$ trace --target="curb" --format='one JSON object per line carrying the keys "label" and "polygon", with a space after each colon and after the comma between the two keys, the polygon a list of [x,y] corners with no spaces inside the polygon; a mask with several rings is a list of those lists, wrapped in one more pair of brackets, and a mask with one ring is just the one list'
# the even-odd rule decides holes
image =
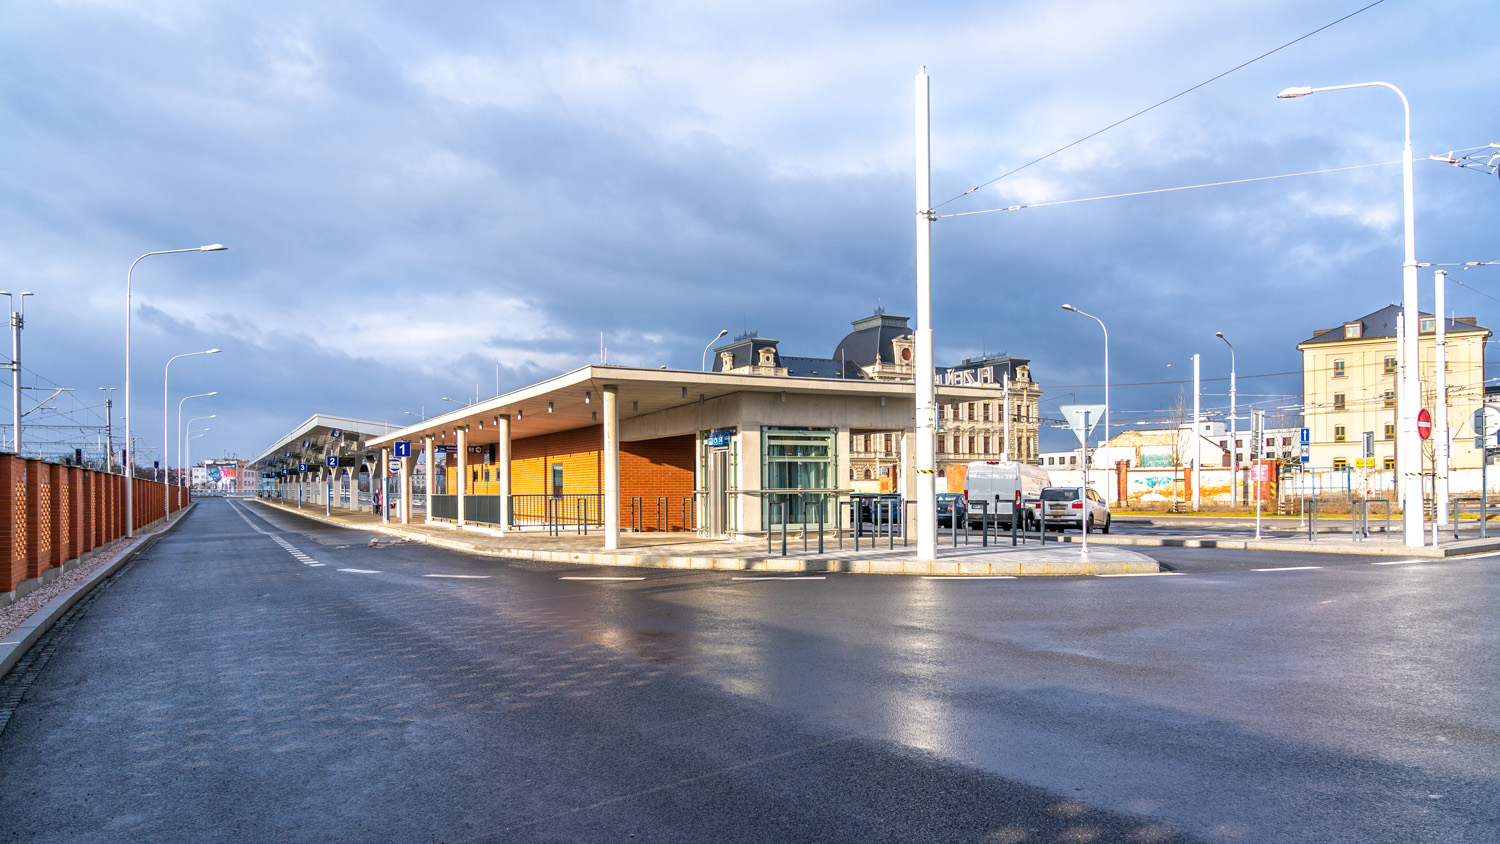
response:
{"label": "curb", "polygon": [[81,582],[71,587],[36,611],[7,635],[0,644],[0,678],[8,673],[25,655],[30,648],[74,605],[100,583],[111,576],[131,560],[179,525],[183,519],[197,504],[191,500],[187,506],[178,511],[179,515],[154,533],[137,537],[135,541],[120,552],[112,562],[96,570]]}
{"label": "curb", "polygon": [[682,556],[618,552],[555,551],[497,547],[444,536],[434,536],[389,525],[352,526],[319,514],[313,515],[259,502],[314,521],[345,529],[369,531],[431,546],[481,556],[570,564],[671,569],[791,573],[795,572],[822,573],[907,574],[963,576],[1070,576],[1127,573],[1158,573],[1161,566],[1153,560],[1109,561],[1077,560],[1019,562],[959,561],[955,560],[928,562],[902,558],[858,559],[837,559],[793,557],[744,557]]}
{"label": "curb", "polygon": [[[1143,537],[1090,534],[1089,544],[1148,547],[1199,548],[1235,550],[1252,550],[1354,555],[1435,558],[1456,558],[1500,550],[1500,538],[1461,540],[1437,547],[1423,546],[1414,548],[1371,541],[1337,540],[1325,540],[1328,544],[1324,545],[1317,541],[1274,539],[1223,539],[1180,537]],[[1080,544],[1077,536],[1064,535],[1048,541],[1070,544]]]}

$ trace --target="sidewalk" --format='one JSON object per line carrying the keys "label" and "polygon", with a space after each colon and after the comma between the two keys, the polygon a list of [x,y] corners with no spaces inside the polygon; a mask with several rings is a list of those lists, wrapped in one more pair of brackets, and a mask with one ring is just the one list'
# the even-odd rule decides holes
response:
{"label": "sidewalk", "polygon": [[339,527],[370,531],[467,553],[521,559],[596,565],[793,573],[835,572],[973,576],[1141,574],[1161,571],[1157,563],[1141,552],[1091,543],[1086,557],[1078,545],[1030,542],[1014,548],[1007,537],[1001,545],[980,546],[977,539],[956,548],[939,543],[937,562],[917,561],[914,545],[903,546],[898,535],[892,549],[886,536],[871,546],[871,537],[863,537],[859,551],[854,550],[852,534],[845,533],[842,551],[832,534],[826,534],[824,554],[816,554],[816,536],[810,537],[805,553],[801,535],[788,536],[787,557],[780,556],[779,535],[775,540],[775,553],[768,555],[764,541],[754,542],[701,539],[690,533],[622,533],[620,551],[604,551],[602,533],[595,529],[588,536],[572,533],[554,537],[538,531],[512,531],[504,534],[488,528],[459,529],[448,523],[383,524],[378,516],[335,509],[332,516],[325,515],[323,507],[286,505],[263,499],[245,499],[264,506]]}

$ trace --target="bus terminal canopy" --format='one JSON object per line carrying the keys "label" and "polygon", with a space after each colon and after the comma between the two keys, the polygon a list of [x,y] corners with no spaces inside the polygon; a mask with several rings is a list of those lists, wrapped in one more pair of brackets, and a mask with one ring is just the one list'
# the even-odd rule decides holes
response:
{"label": "bus terminal canopy", "polygon": [[357,466],[377,456],[377,450],[368,445],[371,439],[394,430],[395,425],[321,414],[316,414],[277,440],[248,464],[250,468],[263,474],[295,475],[303,465],[307,472],[316,474],[327,467],[328,456],[338,457],[340,466]]}

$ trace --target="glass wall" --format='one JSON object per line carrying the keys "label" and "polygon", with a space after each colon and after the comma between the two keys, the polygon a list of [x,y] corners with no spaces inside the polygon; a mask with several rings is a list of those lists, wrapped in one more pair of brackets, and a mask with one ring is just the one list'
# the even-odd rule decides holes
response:
{"label": "glass wall", "polygon": [[781,529],[784,503],[787,527],[792,529],[817,528],[821,506],[825,527],[831,527],[836,520],[836,498],[834,494],[837,459],[837,431],[833,429],[762,427],[762,523],[770,530]]}

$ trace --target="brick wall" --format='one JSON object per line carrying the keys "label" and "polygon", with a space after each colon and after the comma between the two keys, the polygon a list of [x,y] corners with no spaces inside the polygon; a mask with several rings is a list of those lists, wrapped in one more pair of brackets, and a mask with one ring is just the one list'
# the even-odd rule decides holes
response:
{"label": "brick wall", "polygon": [[[622,501],[620,523],[626,529],[630,528],[632,497],[641,497],[641,519],[644,530],[656,531],[661,523],[658,514],[660,496],[668,499],[666,524],[669,530],[692,530],[692,509],[684,525],[681,500],[694,494],[695,437],[690,435],[621,443],[620,476]],[[512,441],[511,495],[546,495],[552,493],[552,466],[563,465],[563,495],[597,494],[603,492],[603,426],[589,427]],[[497,467],[471,463],[467,468],[471,479],[470,490],[476,494],[498,494]],[[456,490],[456,466],[451,464],[447,468],[450,491]],[[477,470],[481,479],[477,484],[472,480]],[[483,480],[488,468],[490,481]],[[483,456],[471,455],[481,461]]]}
{"label": "brick wall", "polygon": [[[0,453],[0,605],[7,603],[26,580],[39,577],[124,534],[124,476],[53,464]],[[137,529],[145,527],[165,516],[167,497],[165,486],[157,481],[135,480],[133,508]]]}
{"label": "brick wall", "polygon": [[[693,509],[689,508],[684,519],[683,499],[694,494],[695,438],[692,434],[622,443],[620,456],[621,526],[630,529],[632,497],[640,496],[640,517],[643,530],[655,531],[664,523],[669,531],[693,530]],[[659,512],[662,497],[666,498],[666,518],[661,520]]]}

